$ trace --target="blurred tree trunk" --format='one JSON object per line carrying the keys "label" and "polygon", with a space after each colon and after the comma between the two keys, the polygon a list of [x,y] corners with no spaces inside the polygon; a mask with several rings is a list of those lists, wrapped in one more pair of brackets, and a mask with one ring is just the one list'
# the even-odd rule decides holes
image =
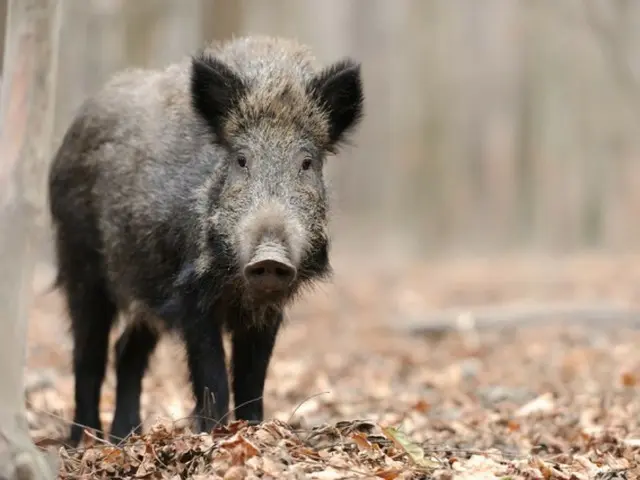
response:
{"label": "blurred tree trunk", "polygon": [[31,299],[31,280],[33,269],[32,243],[34,228],[44,219],[45,185],[52,133],[58,46],[60,27],[60,0],[11,0],[9,4],[4,57],[5,72],[1,92],[2,129],[0,136],[0,231],[5,232],[0,238],[0,263],[4,269],[0,279],[0,377],[2,384],[0,390],[0,477],[9,479],[18,478],[53,478],[53,473],[29,437],[24,408],[23,366],[25,361],[28,318],[27,312]]}
{"label": "blurred tree trunk", "polygon": [[[600,43],[605,55],[609,62],[613,75],[621,88],[629,97],[630,101],[634,102],[636,106],[640,106],[640,80],[634,70],[638,63],[631,58],[630,51],[634,17],[633,12],[634,4],[633,0],[619,0],[615,2],[605,2],[600,6],[597,0],[587,0],[584,5],[588,22]],[[608,8],[612,10],[607,16],[603,11]],[[614,17],[608,21],[607,17]]]}
{"label": "blurred tree trunk", "polygon": [[122,13],[122,20],[125,24],[125,37],[127,64],[132,66],[145,67],[150,59],[150,53],[152,49],[152,37],[151,32],[156,24],[160,21],[160,17],[162,13],[163,2],[152,3],[145,0],[140,1],[130,2],[124,2]]}
{"label": "blurred tree trunk", "polygon": [[208,43],[213,40],[224,40],[229,39],[238,32],[243,22],[243,2],[239,0],[201,0],[201,27],[204,41]]}
{"label": "blurred tree trunk", "polygon": [[117,70],[126,66],[124,50],[132,48],[133,44],[125,44],[123,13],[123,0],[63,0],[62,5],[65,27],[61,33],[60,45],[64,54],[60,56],[58,69],[60,78],[64,78],[65,82],[59,82],[57,89],[54,140],[60,139],[65,132],[71,119],[84,100],[99,89],[108,76]]}
{"label": "blurred tree trunk", "polygon": [[538,72],[536,68],[537,52],[534,48],[537,30],[534,24],[537,17],[533,18],[535,13],[530,5],[523,5],[520,11],[523,33],[522,49],[520,59],[519,127],[515,163],[515,182],[517,186],[518,197],[516,201],[518,207],[516,211],[517,218],[516,237],[518,243],[522,244],[531,241],[534,230],[535,201],[534,180],[534,169],[536,141],[537,111],[539,100],[535,86],[538,81]]}
{"label": "blurred tree trunk", "polygon": [[359,127],[357,135],[357,148],[348,150],[349,159],[342,166],[338,187],[343,196],[345,211],[349,218],[350,223],[357,219],[361,221],[362,230],[369,242],[387,242],[390,236],[376,228],[380,221],[390,224],[393,213],[386,206],[391,205],[392,193],[390,189],[392,176],[388,167],[390,155],[389,114],[391,107],[390,62],[392,58],[390,46],[389,28],[379,29],[373,26],[384,24],[388,19],[385,8],[390,8],[385,0],[362,0],[358,2],[350,2],[348,14],[351,31],[350,48],[362,66],[363,84],[366,101],[365,106],[366,119]]}
{"label": "blurred tree trunk", "polygon": [[171,0],[141,0],[134,2],[124,1],[122,11],[118,13],[119,23],[124,24],[125,46],[124,50],[126,58],[123,65],[150,68],[163,68],[168,64],[179,60],[183,56],[191,54],[200,44],[202,35],[200,26],[202,14],[201,0],[183,0],[179,2]]}
{"label": "blurred tree trunk", "polygon": [[[5,45],[6,27],[7,18],[8,0],[0,0],[0,52],[4,52]],[[3,66],[3,59],[0,58],[0,72],[2,72]]]}
{"label": "blurred tree trunk", "polygon": [[[596,0],[586,0],[584,6],[586,19],[602,50],[613,80],[620,88],[618,89],[631,107],[632,111],[637,115],[640,105],[640,78],[638,74],[638,62],[633,47],[638,42],[634,35],[638,26],[637,3],[630,0],[620,0],[616,2],[606,2],[601,5]],[[608,187],[617,168],[612,168],[610,164],[618,164],[618,158],[604,158],[603,152],[586,151],[585,157],[585,174],[586,192],[582,215],[582,233],[587,246],[600,246],[603,242],[603,238],[607,233],[606,224],[608,201],[610,196]],[[589,127],[589,119],[581,116],[582,123]],[[586,130],[585,137],[590,138],[594,133]],[[637,127],[639,117],[630,123]],[[582,145],[590,145],[586,141]]]}

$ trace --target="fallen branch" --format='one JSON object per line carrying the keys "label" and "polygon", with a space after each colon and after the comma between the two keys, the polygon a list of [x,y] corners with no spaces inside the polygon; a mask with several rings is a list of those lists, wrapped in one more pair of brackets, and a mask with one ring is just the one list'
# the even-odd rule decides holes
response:
{"label": "fallen branch", "polygon": [[390,322],[393,329],[404,332],[417,334],[444,333],[470,329],[483,330],[518,328],[537,326],[578,324],[592,328],[640,328],[640,309],[619,305],[602,303],[588,304],[512,304],[475,308],[459,308],[433,312],[400,320],[396,319]]}

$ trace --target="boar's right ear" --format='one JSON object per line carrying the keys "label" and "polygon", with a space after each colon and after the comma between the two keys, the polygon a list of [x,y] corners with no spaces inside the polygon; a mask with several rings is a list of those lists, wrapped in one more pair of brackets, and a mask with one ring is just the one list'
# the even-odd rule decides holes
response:
{"label": "boar's right ear", "polygon": [[201,54],[192,58],[191,85],[191,98],[193,107],[205,120],[209,125],[219,141],[224,142],[224,124],[231,111],[245,92],[246,86],[240,77],[221,61],[213,57]]}

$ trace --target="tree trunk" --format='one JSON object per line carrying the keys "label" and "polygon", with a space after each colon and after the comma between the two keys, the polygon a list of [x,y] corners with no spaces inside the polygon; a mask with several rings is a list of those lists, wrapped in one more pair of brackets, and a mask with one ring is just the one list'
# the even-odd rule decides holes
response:
{"label": "tree trunk", "polygon": [[243,22],[243,10],[246,2],[242,2],[237,0],[201,0],[201,22],[202,40],[206,43],[216,40],[229,40],[233,35],[237,33]]}
{"label": "tree trunk", "polygon": [[0,283],[0,479],[24,478],[35,479],[54,478],[54,471],[30,439],[25,417],[23,371],[26,354],[27,314],[31,299],[31,280],[33,269],[33,240],[35,228],[44,226],[44,215],[46,174],[51,145],[58,41],[60,29],[60,0],[10,0],[5,40],[3,81],[1,89],[0,162],[0,261],[2,268]]}

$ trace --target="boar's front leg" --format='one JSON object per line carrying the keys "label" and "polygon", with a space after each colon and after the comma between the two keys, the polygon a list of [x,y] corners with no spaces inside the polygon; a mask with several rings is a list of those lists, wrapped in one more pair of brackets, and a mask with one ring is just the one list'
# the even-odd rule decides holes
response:
{"label": "boar's front leg", "polygon": [[227,423],[229,399],[229,390],[221,328],[221,323],[210,316],[201,313],[189,318],[183,328],[183,336],[186,346],[187,360],[193,392],[196,400],[196,406],[194,410],[195,422],[195,427],[198,432],[208,432],[217,425]]}
{"label": "boar's front leg", "polygon": [[249,317],[250,313],[246,312],[242,314],[245,318],[235,319],[232,334],[232,365],[234,402],[236,419],[246,420],[253,423],[263,422],[263,395],[266,376],[276,339],[282,320],[282,312],[268,311],[260,322],[255,322]]}

